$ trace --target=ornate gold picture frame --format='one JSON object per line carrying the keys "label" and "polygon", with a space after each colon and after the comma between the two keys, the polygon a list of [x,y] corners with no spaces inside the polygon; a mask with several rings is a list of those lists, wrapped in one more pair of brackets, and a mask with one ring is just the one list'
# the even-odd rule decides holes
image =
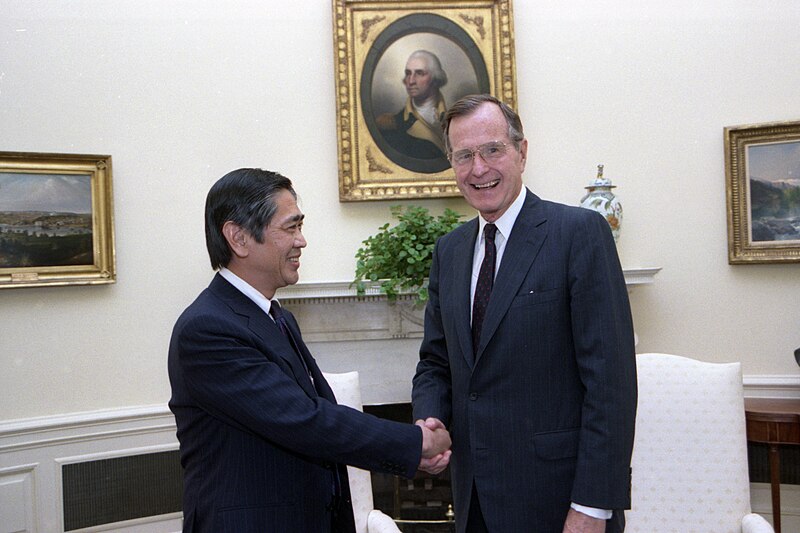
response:
{"label": "ornate gold picture frame", "polygon": [[0,152],[0,289],[45,286],[112,284],[116,278],[113,220],[111,156],[105,155],[92,155]]}
{"label": "ornate gold picture frame", "polygon": [[728,225],[729,264],[778,263],[800,262],[800,121],[793,121],[731,127],[724,128]]}
{"label": "ornate gold picture frame", "polygon": [[[515,109],[517,105],[513,21],[511,0],[463,1],[428,1],[333,0],[333,20],[340,201],[386,200],[458,196],[459,192],[442,146],[440,120],[446,107],[467,94],[491,93]],[[422,61],[435,73],[427,88],[416,85],[405,73],[413,73],[417,67],[412,61]],[[436,91],[426,112],[412,106],[413,97],[423,90]]]}

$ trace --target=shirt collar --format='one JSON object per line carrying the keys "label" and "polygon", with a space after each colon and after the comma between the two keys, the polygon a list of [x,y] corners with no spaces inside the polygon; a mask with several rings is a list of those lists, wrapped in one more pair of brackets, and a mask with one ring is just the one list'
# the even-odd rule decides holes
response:
{"label": "shirt collar", "polygon": [[230,270],[223,266],[218,273],[238,290],[260,307],[265,313],[269,314],[272,301],[264,296],[264,295]]}
{"label": "shirt collar", "polygon": [[[517,218],[522,209],[527,192],[527,188],[523,185],[517,197],[512,203],[503,215],[494,222],[498,230],[506,241],[510,238],[511,232]],[[479,226],[478,239],[480,240],[485,226],[488,222],[479,214]]]}

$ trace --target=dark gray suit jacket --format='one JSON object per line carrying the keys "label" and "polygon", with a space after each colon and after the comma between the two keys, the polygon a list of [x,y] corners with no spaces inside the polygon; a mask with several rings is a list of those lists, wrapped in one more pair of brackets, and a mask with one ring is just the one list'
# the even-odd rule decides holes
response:
{"label": "dark gray suit jacket", "polygon": [[478,222],[476,218],[438,240],[434,253],[425,318],[425,333],[413,388],[414,418],[439,417],[449,428],[453,442],[452,476],[458,531],[463,531],[473,483],[477,488],[483,513],[490,531],[561,533],[570,502],[597,508],[620,510],[630,507],[630,467],[637,394],[632,321],[624,278],[608,223],[597,212],[544,201],[527,190],[524,205],[516,221],[501,262],[486,313],[480,345],[474,362],[470,327],[470,280]]}
{"label": "dark gray suit jacket", "polygon": [[[217,273],[209,287],[184,312],[175,325],[169,351],[168,367],[173,396],[168,404],[175,415],[184,477],[184,532],[233,533],[354,532],[345,464],[412,477],[419,465],[422,436],[418,427],[379,419],[335,403],[334,395],[301,339],[299,328],[291,313],[286,312],[287,319],[315,381],[316,391],[288,340],[262,309]],[[337,475],[342,503],[334,519],[333,506]]]}

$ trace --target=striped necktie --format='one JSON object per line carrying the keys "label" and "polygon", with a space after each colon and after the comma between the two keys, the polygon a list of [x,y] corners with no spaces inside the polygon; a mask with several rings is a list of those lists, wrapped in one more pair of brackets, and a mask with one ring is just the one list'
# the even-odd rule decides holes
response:
{"label": "striped necktie", "polygon": [[269,313],[282,333],[289,341],[296,354],[302,363],[306,373],[311,381],[312,385],[314,385],[314,379],[294,337],[290,329],[286,320],[285,315],[278,301],[272,300]]}
{"label": "striped necktie", "polygon": [[496,257],[496,249],[494,240],[497,228],[495,224],[486,224],[484,229],[485,245],[485,254],[480,268],[473,301],[472,320],[472,329],[473,355],[477,355],[484,318],[492,290],[495,269]]}

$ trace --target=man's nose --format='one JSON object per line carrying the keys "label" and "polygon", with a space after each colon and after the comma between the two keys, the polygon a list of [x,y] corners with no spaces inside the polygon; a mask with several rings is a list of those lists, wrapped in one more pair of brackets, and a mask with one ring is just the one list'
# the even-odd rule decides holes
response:
{"label": "man's nose", "polygon": [[476,150],[473,154],[472,173],[479,176],[485,173],[489,168],[489,166],[479,151]]}

